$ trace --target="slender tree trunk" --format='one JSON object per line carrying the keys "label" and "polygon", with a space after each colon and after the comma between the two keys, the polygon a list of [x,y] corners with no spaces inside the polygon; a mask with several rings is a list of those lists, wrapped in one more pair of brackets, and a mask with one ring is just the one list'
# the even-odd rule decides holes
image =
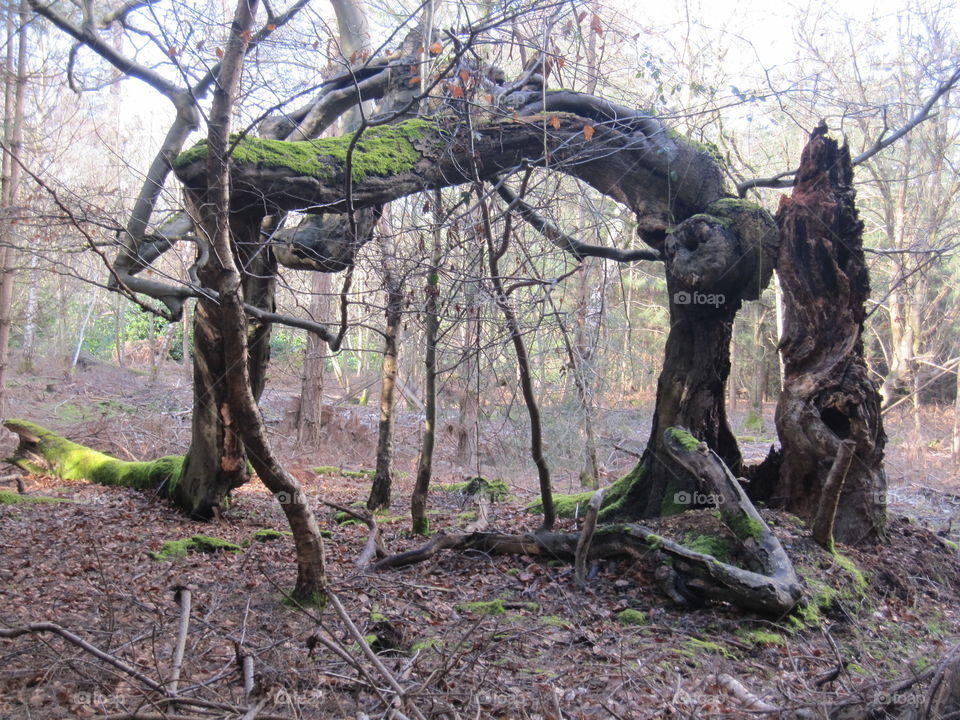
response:
{"label": "slender tree trunk", "polygon": [[[13,226],[9,216],[18,201],[21,172],[19,162],[23,146],[24,103],[27,74],[27,31],[28,9],[25,3],[21,3],[18,22],[11,2],[6,11],[7,45],[4,102],[4,143],[10,154],[4,152],[2,180],[0,191],[0,206],[8,215],[1,223],[0,230],[0,415],[5,415],[7,402],[6,391],[6,375],[9,364],[9,338],[12,319],[12,305],[17,255],[14,242]],[[14,60],[13,49],[15,44],[18,49]]]}
{"label": "slender tree trunk", "polygon": [[878,391],[871,381],[863,355],[862,333],[870,282],[862,248],[862,224],[856,211],[849,152],[827,136],[825,126],[815,129],[803,153],[792,197],[783,201],[777,217],[782,236],[778,268],[785,304],[784,333],[780,345],[785,367],[785,381],[776,416],[783,457],[779,483],[771,501],[811,521],[821,505],[823,485],[843,440],[855,442],[854,458],[844,478],[834,526],[835,539],[850,544],[881,541],[886,525],[886,480],[882,463],[885,442]]}
{"label": "slender tree trunk", "polygon": [[367,508],[373,510],[386,508],[390,506],[391,488],[392,435],[394,414],[394,399],[397,370],[397,344],[402,314],[403,284],[395,269],[395,252],[392,239],[385,235],[382,241],[383,247],[384,286],[386,293],[386,317],[381,382],[379,431],[376,455],[376,467]]}
{"label": "slender tree trunk", "polygon": [[[296,421],[297,443],[302,446],[314,446],[319,442],[321,435],[321,425],[324,365],[326,358],[326,344],[312,332],[307,334],[300,398]],[[322,317],[328,306],[328,296],[330,289],[330,274],[315,272],[312,281],[312,293],[309,311],[311,317],[317,320]]]}
{"label": "slender tree trunk", "polygon": [[40,276],[37,269],[39,260],[37,254],[31,254],[29,262],[29,282],[27,294],[27,299],[24,312],[24,324],[21,366],[21,371],[27,373],[33,372],[34,367],[37,319],[37,314]]}
{"label": "slender tree trunk", "polygon": [[433,192],[434,224],[432,230],[432,249],[425,290],[426,294],[426,316],[424,365],[425,369],[425,416],[415,483],[411,501],[412,532],[425,536],[429,531],[429,521],[426,514],[428,491],[431,478],[436,429],[437,395],[436,391],[437,363],[436,345],[440,322],[438,312],[439,280],[439,269],[442,258],[441,225],[443,217],[440,190]]}
{"label": "slender tree trunk", "polygon": [[[256,0],[239,0],[224,55],[210,113],[208,137],[208,192],[202,207],[202,230],[213,247],[207,264],[220,298],[220,356],[224,364],[225,402],[217,408],[225,428],[235,428],[261,481],[278,496],[293,533],[297,557],[298,575],[293,597],[300,602],[321,603],[325,600],[325,572],[322,536],[297,480],[282,468],[268,441],[254,390],[258,382],[262,390],[262,376],[256,377],[247,361],[251,343],[266,342],[256,329],[250,333],[244,308],[244,283],[235,261],[232,245],[255,247],[259,239],[260,221],[258,217],[246,218],[230,211],[227,153],[231,113],[239,84],[243,58],[256,9]],[[267,285],[255,283],[254,290],[261,290]],[[252,297],[251,302],[261,302],[263,297]],[[264,354],[254,347],[257,357]]]}
{"label": "slender tree trunk", "polygon": [[516,353],[518,380],[528,413],[530,425],[530,449],[531,457],[537,469],[543,517],[542,529],[549,530],[553,527],[556,517],[549,469],[543,451],[542,426],[539,408],[534,391],[528,354],[516,315],[505,292],[498,263],[506,251],[510,230],[509,225],[499,248],[494,248],[494,242],[488,207],[485,200],[481,200],[479,204],[482,216],[488,256],[489,267],[497,305],[503,314]]}

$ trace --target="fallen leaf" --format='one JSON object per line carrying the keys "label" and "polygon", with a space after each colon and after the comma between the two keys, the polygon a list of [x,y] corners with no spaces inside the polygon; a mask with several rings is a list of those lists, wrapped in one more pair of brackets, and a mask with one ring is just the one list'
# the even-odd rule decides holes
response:
{"label": "fallen leaf", "polygon": [[583,128],[583,133],[586,140],[588,141],[592,140],[595,132],[594,128],[590,125],[585,125]]}

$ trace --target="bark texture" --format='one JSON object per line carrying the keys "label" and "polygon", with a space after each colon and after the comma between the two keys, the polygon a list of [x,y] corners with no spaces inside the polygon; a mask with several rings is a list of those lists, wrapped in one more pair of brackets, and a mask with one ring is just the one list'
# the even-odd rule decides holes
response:
{"label": "bark texture", "polygon": [[784,333],[780,345],[784,366],[784,388],[776,411],[776,423],[783,450],[779,481],[771,501],[810,521],[816,517],[823,495],[823,488],[843,441],[850,440],[856,445],[843,481],[833,529],[837,541],[851,544],[875,542],[883,539],[886,520],[886,479],[882,463],[885,441],[878,393],[864,361],[862,334],[870,282],[862,248],[862,224],[856,210],[849,151],[827,136],[825,125],[813,131],[803,154],[793,195],[782,200],[776,219],[783,233],[777,269],[785,302]]}

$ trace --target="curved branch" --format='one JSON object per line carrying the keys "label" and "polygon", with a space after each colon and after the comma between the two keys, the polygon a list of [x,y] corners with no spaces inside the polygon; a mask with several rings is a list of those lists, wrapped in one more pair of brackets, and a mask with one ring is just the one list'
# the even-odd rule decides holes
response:
{"label": "curved branch", "polygon": [[587,257],[596,257],[613,260],[617,262],[632,262],[644,260],[655,261],[662,261],[662,256],[657,250],[649,249],[625,250],[593,245],[582,242],[563,232],[555,225],[543,217],[504,185],[500,184],[497,191],[501,198],[508,203],[508,209],[516,212],[556,247],[569,253],[579,261]]}

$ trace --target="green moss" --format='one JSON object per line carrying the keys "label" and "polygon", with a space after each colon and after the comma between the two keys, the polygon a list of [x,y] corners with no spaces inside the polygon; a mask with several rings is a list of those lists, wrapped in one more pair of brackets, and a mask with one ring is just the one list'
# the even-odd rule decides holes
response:
{"label": "green moss", "polygon": [[782,646],[786,644],[786,640],[781,634],[760,629],[753,629],[751,630],[741,630],[737,632],[738,637],[753,645],[760,646],[767,646],[771,645]]}
{"label": "green moss", "polygon": [[730,658],[734,657],[733,653],[722,646],[714,642],[702,640],[695,638],[688,638],[684,644],[686,648],[695,654],[710,653],[724,656]]}
{"label": "green moss", "polygon": [[621,625],[630,626],[634,626],[645,625],[647,622],[647,616],[641,611],[627,608],[616,615],[617,620]]}
{"label": "green moss", "polygon": [[833,558],[837,565],[847,572],[850,576],[856,593],[861,596],[865,595],[867,590],[867,582],[863,574],[852,560],[833,550]]}
{"label": "green moss", "polygon": [[480,615],[502,615],[506,613],[502,597],[494,600],[463,603],[457,606],[458,610]]}
{"label": "green moss", "polygon": [[681,428],[676,427],[672,427],[667,430],[671,437],[679,443],[685,450],[692,451],[696,451],[700,445],[700,441],[687,431]]}
{"label": "green moss", "polygon": [[412,524],[412,532],[417,535],[426,536],[430,534],[430,524],[428,516],[423,516],[425,517],[415,519]]}
{"label": "green moss", "polygon": [[309,596],[302,598],[297,598],[293,592],[285,595],[281,600],[281,604],[288,607],[300,609],[301,608],[310,608],[322,611],[327,606],[328,599],[326,595],[319,591],[313,591]]}
{"label": "green moss", "polygon": [[573,625],[564,617],[551,615],[549,616],[543,616],[539,618],[541,624],[550,627],[565,628],[569,629]]}
{"label": "green moss", "polygon": [[[232,162],[238,165],[254,165],[267,168],[287,169],[299,176],[315,178],[324,181],[342,179],[346,164],[348,150],[354,133],[336,137],[293,142],[246,136],[233,147]],[[413,144],[422,139],[437,126],[423,119],[412,119],[399,123],[369,128],[362,133],[354,148],[351,158],[352,179],[359,183],[369,176],[389,177],[408,171],[423,157]],[[190,149],[180,154],[174,162],[174,169],[180,169],[207,157],[207,142],[202,140]],[[237,136],[232,135],[230,143],[236,142]]]}
{"label": "green moss", "polygon": [[22,495],[16,492],[4,489],[0,489],[0,505],[27,504],[69,503],[73,501],[68,499],[56,498],[44,496],[26,495]]}
{"label": "green moss", "polygon": [[505,574],[516,577],[520,575],[522,571],[518,568],[510,568],[505,571]]}
{"label": "green moss", "polygon": [[473,511],[469,511],[460,513],[456,516],[458,520],[467,521],[471,521],[477,519],[477,513]]}
{"label": "green moss", "polygon": [[372,478],[375,474],[375,470],[342,470],[340,474],[345,477],[356,478]]}
{"label": "green moss", "polygon": [[437,485],[435,489],[446,492],[455,492],[471,496],[484,496],[494,501],[502,501],[510,498],[510,489],[504,481],[497,479],[489,479],[477,476],[467,481],[459,483]]}
{"label": "green moss", "polygon": [[763,207],[756,203],[743,199],[731,197],[726,197],[717,200],[709,205],[709,210],[719,214],[726,215],[732,212],[743,212],[764,213],[766,212]]}
{"label": "green moss", "polygon": [[443,645],[442,641],[435,637],[431,637],[416,642],[411,646],[411,650],[415,652],[437,647],[441,647]]}
{"label": "green moss", "polygon": [[144,490],[164,487],[163,495],[169,497],[180,478],[183,462],[183,456],[168,456],[146,462],[132,462],[122,461],[105,454],[70,441],[36,424],[19,420],[9,420],[4,423],[15,431],[21,431],[37,440],[33,451],[44,459],[42,463],[25,458],[10,458],[10,462],[29,472],[40,474],[51,474],[65,480],[84,480],[102,485],[127,487]]}
{"label": "green moss", "polygon": [[332,466],[318,466],[311,468],[312,472],[319,475],[339,475],[341,472],[341,468]]}
{"label": "green moss", "polygon": [[689,549],[699,553],[712,556],[718,560],[725,561],[729,559],[733,553],[733,549],[730,541],[726,538],[713,535],[688,535],[684,539],[682,544]]}
{"label": "green moss", "polygon": [[222,551],[236,553],[242,553],[242,548],[235,544],[218,538],[202,535],[195,535],[188,538],[164,543],[159,551],[147,553],[151,558],[158,561],[171,560],[175,558],[184,557],[190,552],[212,553]]}
{"label": "green moss", "polygon": [[738,539],[744,540],[751,539],[759,542],[763,536],[763,525],[758,521],[745,514],[737,516],[730,521],[729,526]]}
{"label": "green moss", "polygon": [[354,525],[365,525],[365,522],[344,511],[338,511],[334,516],[334,521],[338,524],[343,526]]}
{"label": "green moss", "polygon": [[248,543],[253,542],[267,542],[283,538],[292,536],[292,532],[288,531],[281,531],[270,529],[261,529],[254,532],[248,541]]}

